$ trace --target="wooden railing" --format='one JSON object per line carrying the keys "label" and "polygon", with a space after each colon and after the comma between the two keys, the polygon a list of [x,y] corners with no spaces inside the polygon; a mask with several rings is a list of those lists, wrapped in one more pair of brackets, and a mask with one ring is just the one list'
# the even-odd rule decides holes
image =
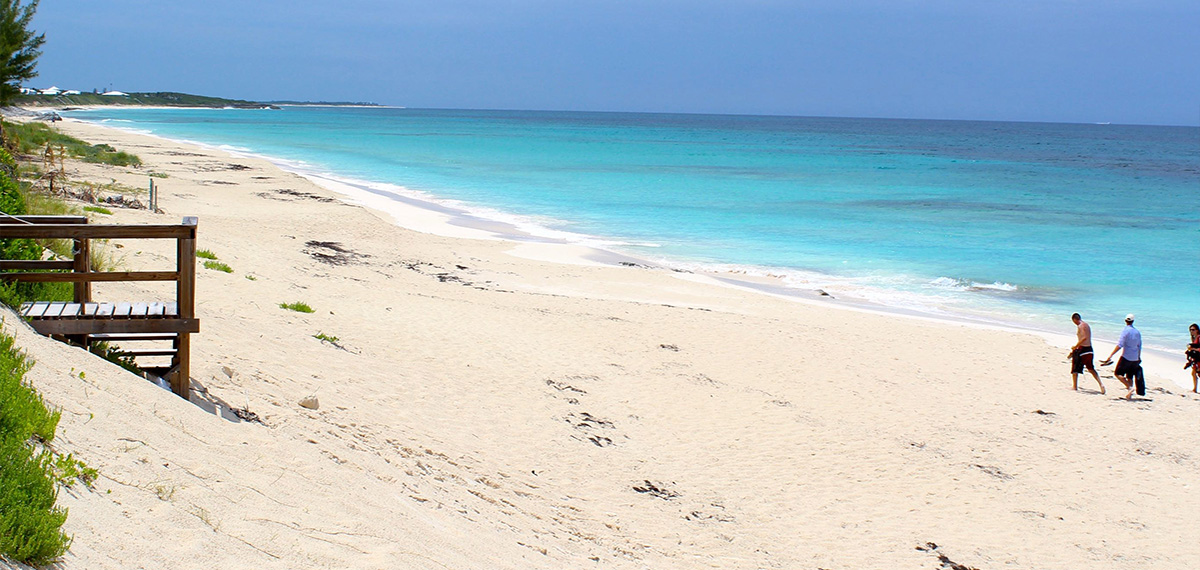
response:
{"label": "wooden railing", "polygon": [[[141,355],[173,355],[169,367],[147,367],[142,369],[167,380],[176,394],[188,399],[190,387],[190,334],[199,332],[199,322],[195,315],[195,287],[197,218],[187,216],[179,225],[109,225],[89,224],[84,216],[7,216],[0,213],[0,238],[55,239],[73,239],[73,255],[71,260],[0,260],[0,279],[33,282],[68,282],[73,284],[73,303],[26,303],[20,311],[38,332],[88,347],[96,340],[170,340],[174,346],[168,351],[139,351]],[[177,243],[176,269],[170,271],[91,271],[91,243],[92,239],[175,239]],[[92,297],[92,282],[171,281],[176,283],[174,303],[94,303]],[[176,310],[148,310],[153,305],[166,306],[173,305]],[[127,310],[131,307],[143,307],[147,310]]]}

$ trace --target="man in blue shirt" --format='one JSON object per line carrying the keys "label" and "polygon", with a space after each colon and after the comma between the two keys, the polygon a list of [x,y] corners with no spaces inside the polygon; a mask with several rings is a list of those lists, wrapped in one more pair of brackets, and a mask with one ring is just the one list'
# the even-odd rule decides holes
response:
{"label": "man in blue shirt", "polygon": [[1142,343],[1140,332],[1133,326],[1134,314],[1127,314],[1125,321],[1126,325],[1122,332],[1116,345],[1104,363],[1111,363],[1112,358],[1119,349],[1123,351],[1114,372],[1116,376],[1125,386],[1129,391],[1125,398],[1131,399],[1135,389],[1139,396],[1145,396],[1144,378],[1140,364],[1140,354]]}

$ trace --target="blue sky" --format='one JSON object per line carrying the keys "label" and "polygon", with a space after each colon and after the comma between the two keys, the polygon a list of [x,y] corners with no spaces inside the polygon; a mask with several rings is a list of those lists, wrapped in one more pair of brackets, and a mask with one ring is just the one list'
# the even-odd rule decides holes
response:
{"label": "blue sky", "polygon": [[34,23],[48,37],[33,86],[134,91],[175,91],[249,99],[368,101],[414,107],[679,112],[1200,125],[1200,0],[1009,0],[1005,1],[937,0],[743,1],[689,0],[545,0],[412,2],[403,0],[277,1],[50,0],[41,4]]}

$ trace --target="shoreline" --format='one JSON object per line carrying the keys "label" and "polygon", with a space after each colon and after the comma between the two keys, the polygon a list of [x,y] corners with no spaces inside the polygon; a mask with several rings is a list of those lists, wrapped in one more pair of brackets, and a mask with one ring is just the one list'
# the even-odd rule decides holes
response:
{"label": "shoreline", "polygon": [[[203,326],[192,338],[194,391],[190,403],[80,350],[38,336],[14,317],[4,323],[36,362],[28,379],[63,414],[56,446],[98,470],[96,488],[59,494],[75,542],[62,568],[347,567],[546,570],[592,566],[611,569],[920,568],[939,566],[939,555],[971,568],[1186,569],[1200,564],[1200,546],[1187,534],[1200,502],[1191,485],[1197,463],[1183,434],[1193,431],[1200,397],[1150,379],[1150,397],[1124,401],[1110,375],[1104,397],[1086,377],[1073,392],[1062,351],[1035,335],[841,308],[819,300],[802,303],[689,274],[600,264],[575,265],[538,260],[570,245],[443,237],[397,227],[388,213],[350,204],[337,194],[263,160],[82,123],[69,123],[65,132],[140,155],[146,165],[139,170],[68,161],[69,181],[142,184],[148,171],[159,172],[161,214],[123,208],[93,219],[138,225],[198,216],[198,242],[234,272],[197,268],[197,315]],[[173,259],[175,244],[115,239],[110,246],[130,270],[154,270]],[[153,300],[153,283],[98,285],[97,300]],[[311,303],[310,315],[280,309],[279,302]],[[309,396],[320,399],[316,410],[298,404]]]}
{"label": "shoreline", "polygon": [[[514,243],[511,254],[539,261],[584,265],[626,266],[677,273],[678,278],[693,274],[707,278],[713,283],[799,302],[824,304],[851,310],[1040,336],[1051,346],[1069,348],[1074,342],[1073,333],[1043,328],[1034,323],[1006,321],[997,317],[906,308],[863,299],[832,297],[819,288],[808,289],[788,284],[768,271],[760,275],[745,274],[743,268],[724,270],[703,267],[712,264],[699,263],[700,269],[684,269],[697,264],[684,260],[655,261],[617,250],[622,242],[600,236],[583,235],[537,226],[524,229],[516,224],[512,215],[485,207],[474,208],[401,185],[350,178],[305,167],[293,161],[230,146],[168,137],[129,127],[120,127],[82,119],[66,118],[68,120],[205,148],[237,156],[264,160],[285,171],[302,176],[317,185],[345,198],[349,203],[364,206],[386,214],[400,227],[429,234],[459,239],[486,239]],[[1190,374],[1182,369],[1185,359],[1181,352],[1158,346],[1148,346],[1143,349],[1146,372],[1182,388],[1190,388]],[[1094,339],[1111,347],[1115,339],[1101,335]],[[609,249],[602,244],[619,244]]]}

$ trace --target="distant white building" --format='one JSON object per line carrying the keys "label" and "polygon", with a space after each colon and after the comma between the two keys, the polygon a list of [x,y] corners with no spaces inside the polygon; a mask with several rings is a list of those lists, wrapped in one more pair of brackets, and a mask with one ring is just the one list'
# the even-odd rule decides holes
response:
{"label": "distant white building", "polygon": [[117,91],[109,91],[101,94],[104,96],[128,96],[128,94],[123,92]]}
{"label": "distant white building", "polygon": [[78,95],[82,93],[81,91],[77,90],[65,90],[60,94],[65,95]]}
{"label": "distant white building", "polygon": [[41,90],[39,94],[46,95],[59,95],[63,91],[55,86],[51,87],[46,89]]}
{"label": "distant white building", "polygon": [[35,89],[27,87],[20,87],[19,89],[20,93],[26,95],[30,95],[39,93],[39,91]]}

